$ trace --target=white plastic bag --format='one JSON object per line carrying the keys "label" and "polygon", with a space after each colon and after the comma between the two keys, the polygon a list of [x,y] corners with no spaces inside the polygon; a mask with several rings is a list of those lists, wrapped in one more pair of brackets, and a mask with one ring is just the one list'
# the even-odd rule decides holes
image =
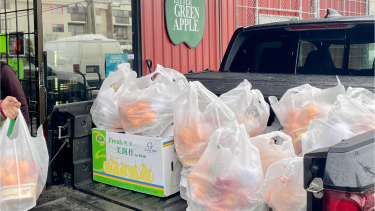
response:
{"label": "white plastic bag", "polygon": [[354,90],[350,88],[345,95],[338,95],[335,103],[332,109],[326,117],[314,120],[311,121],[308,127],[307,132],[301,135],[303,154],[307,153],[320,148],[329,147],[338,143],[344,140],[369,131],[375,129],[375,116],[374,112],[375,104],[375,95],[370,92],[361,92],[361,90]]}
{"label": "white plastic bag", "polygon": [[177,98],[174,104],[175,105],[174,126],[174,140],[177,153],[181,162],[185,167],[194,166],[197,162],[208,144],[208,140],[212,133],[220,128],[238,124],[234,113],[214,94],[205,88],[200,82],[195,81],[189,83],[187,87],[187,91]]}
{"label": "white plastic bag", "polygon": [[296,156],[295,153],[291,137],[279,131],[269,133],[251,138],[252,143],[259,151],[261,161],[262,165],[263,173],[265,175],[270,165],[280,160],[287,158],[292,158]]}
{"label": "white plastic bag", "polygon": [[129,63],[123,63],[118,65],[117,71],[109,73],[108,77],[104,80],[102,85],[90,111],[92,115],[92,119],[96,126],[100,129],[115,132],[122,132],[124,131],[122,127],[118,110],[118,101],[121,93],[128,89],[133,83],[137,76],[136,72],[131,70]]}
{"label": "white plastic bag", "polygon": [[[165,68],[160,65],[159,64],[153,73],[136,80],[128,92],[122,92],[119,102],[119,112],[121,119],[121,125],[125,132],[129,134],[136,134],[152,136],[160,136],[168,126],[173,123],[174,107],[173,103],[176,98],[185,91],[187,83],[185,76],[173,69]],[[158,74],[156,78],[152,81],[151,78],[156,74]]]}
{"label": "white plastic bag", "polygon": [[49,158],[47,148],[43,134],[42,126],[40,126],[37,132],[37,137],[31,137],[29,133],[28,127],[22,114],[23,113],[19,111],[12,134],[7,138],[7,132],[11,121],[8,118],[4,123],[0,133],[0,190],[1,194],[0,201],[0,211],[25,211],[30,209],[36,205],[36,201],[43,190],[46,181],[48,169],[48,164]]}
{"label": "white plastic bag", "polygon": [[243,124],[229,127],[221,128],[214,132],[211,137],[208,145],[202,156],[188,177],[187,198],[189,209],[195,211],[199,210],[212,211],[236,210],[257,211],[265,211],[266,207],[264,203],[259,189],[263,181],[263,176],[261,164],[257,148],[252,145],[248,134]]}
{"label": "white plastic bag", "polygon": [[245,79],[245,80],[236,87],[228,92],[221,95],[220,98],[235,114],[239,124],[244,124],[247,131],[250,135],[252,137],[266,133],[267,129],[267,123],[269,118],[270,112],[269,105],[265,102],[264,97],[260,91],[256,89],[255,90],[251,90],[252,87],[249,81]]}
{"label": "white plastic bag", "polygon": [[338,86],[322,90],[307,84],[287,90],[287,91],[279,101],[273,96],[269,97],[269,99],[271,106],[284,129],[284,132],[292,137],[294,147],[297,155],[301,155],[302,151],[300,135],[306,131],[310,121],[319,118],[326,116],[331,109],[333,104],[335,101],[338,94],[345,94],[345,89],[338,79]]}
{"label": "white plastic bag", "polygon": [[261,188],[263,199],[266,204],[275,211],[306,211],[307,193],[303,186],[303,157],[295,157],[281,160],[276,162],[269,167]]}
{"label": "white plastic bag", "polygon": [[190,174],[194,167],[183,167],[182,171],[181,171],[180,188],[180,195],[182,199],[187,200],[186,195],[186,191],[188,179],[189,174]]}

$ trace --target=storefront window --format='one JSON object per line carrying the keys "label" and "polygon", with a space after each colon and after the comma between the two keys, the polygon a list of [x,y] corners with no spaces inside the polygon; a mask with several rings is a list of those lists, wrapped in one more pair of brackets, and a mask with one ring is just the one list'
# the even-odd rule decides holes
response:
{"label": "storefront window", "polygon": [[[43,20],[44,44],[44,49],[47,53],[47,66],[48,66],[46,87],[48,94],[47,105],[47,110],[51,110],[54,105],[94,99],[98,92],[99,77],[97,71],[103,81],[106,75],[106,54],[132,54],[132,33],[131,4],[130,0],[98,1],[54,0],[52,5],[50,1],[42,0]],[[84,90],[86,89],[87,94],[85,99]],[[77,73],[78,71],[83,74],[85,78],[80,74]]]}
{"label": "storefront window", "polygon": [[[95,99],[101,84],[106,76],[106,54],[129,54],[133,54],[131,0],[102,0],[96,1],[90,0],[86,1],[70,0],[42,0],[42,17],[37,17],[42,20],[43,34],[43,49],[38,50],[46,52],[44,63],[46,64],[45,79],[47,113],[51,111],[55,105]],[[11,54],[13,44],[9,46],[8,53],[1,53],[1,60],[14,64],[14,69],[19,76],[24,91],[29,101],[30,112],[36,112],[36,80],[38,76],[35,65],[35,44],[34,27],[33,0],[13,1],[2,1],[0,6],[1,12],[0,29],[3,37],[8,36],[3,33],[21,34],[25,42],[25,52],[19,55]],[[132,59],[128,61],[132,66]],[[135,58],[131,55],[130,58]]]}

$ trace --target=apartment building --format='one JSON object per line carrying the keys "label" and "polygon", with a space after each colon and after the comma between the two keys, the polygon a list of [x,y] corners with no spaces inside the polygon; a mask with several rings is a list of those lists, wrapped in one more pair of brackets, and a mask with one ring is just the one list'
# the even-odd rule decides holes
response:
{"label": "apartment building", "polygon": [[[132,32],[131,23],[131,7],[130,0],[122,0],[112,1],[112,7],[108,1],[95,1],[91,4],[87,1],[67,0],[47,0],[42,2],[43,36],[45,42],[55,40],[61,38],[84,34],[85,34],[86,18],[89,20],[94,22],[96,26],[94,32],[119,41],[121,45],[131,45]],[[34,30],[33,21],[30,20],[30,25],[26,24],[28,18],[31,19],[34,17],[29,13],[25,12],[8,13],[6,18],[4,13],[1,18],[1,32],[30,32]],[[6,0],[6,4],[1,4],[1,11],[11,12],[12,11],[32,8],[32,0],[26,1],[28,0]],[[95,20],[90,20],[90,10],[95,12]],[[19,21],[16,24],[16,15]]]}

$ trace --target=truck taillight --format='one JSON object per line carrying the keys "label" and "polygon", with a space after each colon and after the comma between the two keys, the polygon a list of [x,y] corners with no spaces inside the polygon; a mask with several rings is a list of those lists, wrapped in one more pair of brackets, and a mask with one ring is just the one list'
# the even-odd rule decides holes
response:
{"label": "truck taillight", "polygon": [[345,28],[349,25],[345,24],[340,24],[342,25],[324,25],[308,26],[303,26],[291,27],[292,30],[298,30],[315,29],[323,29],[340,28]]}
{"label": "truck taillight", "polygon": [[74,72],[79,72],[80,71],[79,66],[79,64],[74,64],[73,67]]}
{"label": "truck taillight", "polygon": [[374,211],[374,197],[375,195],[374,188],[361,192],[349,192],[324,189],[323,194],[324,195],[323,200],[323,211]]}

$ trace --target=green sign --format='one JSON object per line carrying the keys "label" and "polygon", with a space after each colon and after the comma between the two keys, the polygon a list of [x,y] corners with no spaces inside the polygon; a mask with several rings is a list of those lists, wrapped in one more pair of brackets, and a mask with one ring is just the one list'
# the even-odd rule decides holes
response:
{"label": "green sign", "polygon": [[197,47],[201,41],[203,37],[205,25],[206,17],[206,13],[205,0],[165,0],[165,13],[166,25],[168,34],[171,41],[174,45],[178,45],[184,42],[191,48]]}
{"label": "green sign", "polygon": [[[17,74],[19,79],[23,79],[24,73],[23,66],[23,62],[20,58],[19,60],[15,59],[8,59],[8,65],[13,68],[13,69],[16,73]],[[18,68],[19,66],[19,70]]]}
{"label": "green sign", "polygon": [[8,45],[7,40],[7,35],[4,33],[0,33],[0,53],[7,53],[7,43]]}

